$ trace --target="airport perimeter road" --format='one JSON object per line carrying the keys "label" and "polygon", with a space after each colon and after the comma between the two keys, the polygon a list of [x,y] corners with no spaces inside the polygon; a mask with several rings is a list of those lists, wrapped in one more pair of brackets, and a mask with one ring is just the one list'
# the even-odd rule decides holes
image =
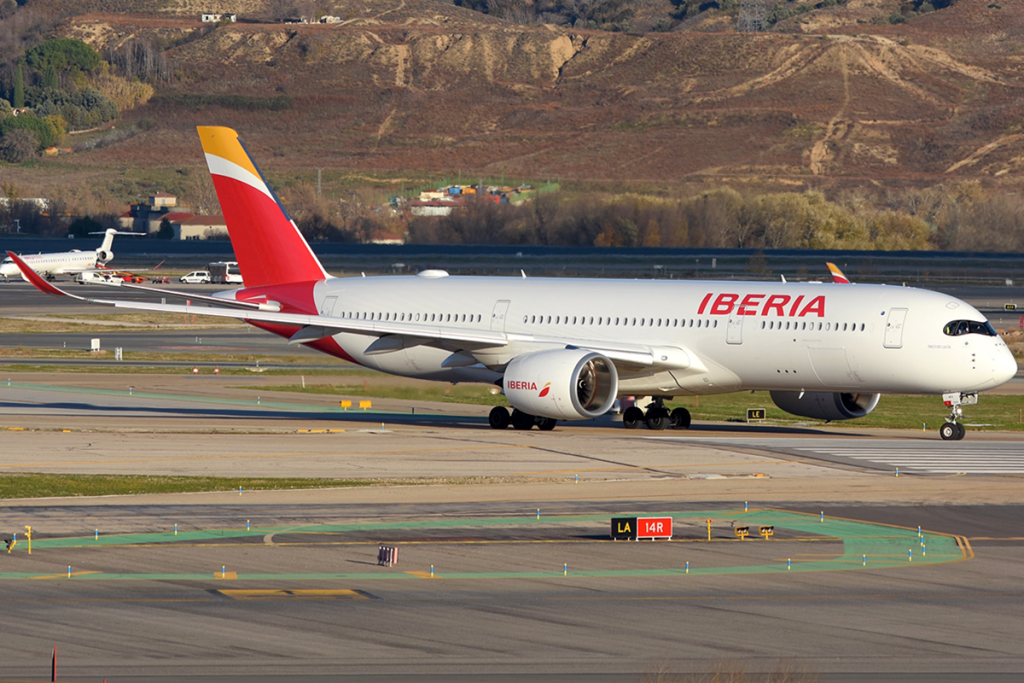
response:
{"label": "airport perimeter road", "polygon": [[[210,506],[146,505],[9,508],[3,515],[7,523],[34,520],[38,540],[30,557],[21,543],[0,561],[0,636],[5,644],[5,664],[0,681],[40,680],[49,674],[51,648],[57,644],[59,680],[170,681],[358,681],[633,682],[661,667],[680,675],[724,665],[752,672],[787,669],[808,674],[790,681],[1008,681],[1024,674],[1024,643],[1018,635],[1024,599],[1017,568],[1024,559],[1018,526],[1022,507],[947,507],[845,506],[845,519],[781,511],[672,501],[626,503],[550,503],[539,521],[515,504],[336,506],[246,504]],[[669,515],[676,521],[676,541],[610,543],[608,518],[623,513]],[[737,540],[733,526],[774,524],[773,540]],[[398,567],[379,567],[375,561],[380,540],[400,548]],[[713,518],[713,541],[705,540],[704,518]],[[136,530],[119,538],[122,526]]]}

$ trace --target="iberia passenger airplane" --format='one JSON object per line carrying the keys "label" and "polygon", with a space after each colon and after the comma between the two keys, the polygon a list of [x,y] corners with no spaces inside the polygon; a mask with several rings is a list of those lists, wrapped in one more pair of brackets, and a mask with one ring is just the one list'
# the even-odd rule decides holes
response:
{"label": "iberia passenger airplane", "polygon": [[[21,260],[29,265],[34,271],[52,279],[54,275],[73,274],[95,271],[113,258],[113,253],[111,249],[114,236],[121,233],[114,229],[107,229],[100,247],[94,250],[84,251],[76,249],[66,252],[44,253],[21,256]],[[14,276],[21,276],[22,272],[10,256],[0,263],[0,274],[6,282]]]}
{"label": "iberia passenger airplane", "polygon": [[493,428],[552,429],[558,420],[588,419],[609,412],[618,396],[648,397],[623,413],[625,427],[688,428],[691,415],[681,407],[669,412],[663,405],[668,397],[767,389],[780,409],[800,416],[828,420],[856,419],[873,411],[883,393],[940,394],[951,411],[940,432],[943,439],[964,438],[961,405],[976,403],[978,392],[1007,382],[1018,370],[1011,352],[984,317],[969,304],[941,293],[905,287],[853,284],[463,277],[432,269],[409,277],[334,278],[328,275],[231,128],[199,127],[199,133],[245,286],[204,298],[188,292],[179,296],[205,300],[203,307],[78,298],[47,283],[14,254],[10,256],[39,290],[115,307],[239,318],[295,343],[392,374],[450,382],[480,382],[501,386],[514,412],[495,407],[489,418]]}

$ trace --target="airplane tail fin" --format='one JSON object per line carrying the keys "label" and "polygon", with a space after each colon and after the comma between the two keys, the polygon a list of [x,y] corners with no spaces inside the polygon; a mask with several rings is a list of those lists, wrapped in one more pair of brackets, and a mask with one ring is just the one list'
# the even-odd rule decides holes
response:
{"label": "airplane tail fin", "polygon": [[104,233],[104,237],[100,247],[97,251],[97,260],[101,262],[107,262],[112,256],[112,244],[114,235],[118,233],[116,229],[107,229]]}
{"label": "airplane tail fin", "polygon": [[850,284],[850,280],[845,275],[834,263],[826,262],[826,264],[832,275],[834,283],[841,284]]}
{"label": "airplane tail fin", "polygon": [[247,287],[326,279],[327,274],[277,197],[268,185],[254,162],[239,140],[236,131],[226,127],[200,126],[198,131],[242,277]]}

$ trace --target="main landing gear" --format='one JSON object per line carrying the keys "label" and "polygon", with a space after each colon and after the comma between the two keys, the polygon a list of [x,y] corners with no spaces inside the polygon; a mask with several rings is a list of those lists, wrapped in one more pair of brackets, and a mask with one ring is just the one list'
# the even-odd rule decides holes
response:
{"label": "main landing gear", "polygon": [[944,403],[951,411],[945,422],[939,430],[940,435],[943,440],[961,440],[965,437],[966,429],[962,423],[956,421],[962,418],[962,406],[978,404],[978,394],[954,392],[942,395]]}
{"label": "main landing gear", "polygon": [[642,423],[652,430],[663,430],[671,426],[676,429],[689,429],[691,422],[691,415],[687,409],[680,407],[674,409],[670,412],[663,406],[663,397],[655,397],[653,403],[647,406],[646,412],[635,405],[626,409],[623,414],[623,426],[628,429],[638,429]]}
{"label": "main landing gear", "polygon": [[492,409],[489,414],[489,423],[492,429],[506,429],[509,425],[518,430],[529,430],[535,425],[542,431],[551,431],[556,426],[557,420],[551,418],[534,416],[518,410],[514,409],[510,415],[506,408],[498,406]]}

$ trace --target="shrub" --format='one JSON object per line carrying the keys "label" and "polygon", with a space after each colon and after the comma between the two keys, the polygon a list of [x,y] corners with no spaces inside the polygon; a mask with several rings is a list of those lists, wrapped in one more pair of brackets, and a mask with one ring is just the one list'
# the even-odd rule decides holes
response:
{"label": "shrub", "polygon": [[0,132],[6,138],[9,133],[14,130],[25,130],[35,134],[38,148],[44,148],[54,146],[59,142],[62,135],[54,121],[48,118],[40,118],[29,113],[15,117],[7,118],[0,122]]}
{"label": "shrub", "polygon": [[0,140],[0,157],[9,163],[19,164],[35,154],[38,143],[35,134],[29,130],[15,129],[6,133]]}

